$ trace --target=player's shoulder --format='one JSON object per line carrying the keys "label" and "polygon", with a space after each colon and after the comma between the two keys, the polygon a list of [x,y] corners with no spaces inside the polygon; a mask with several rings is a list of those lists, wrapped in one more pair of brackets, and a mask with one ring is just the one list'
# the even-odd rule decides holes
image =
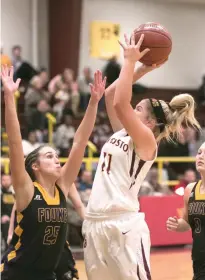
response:
{"label": "player's shoulder", "polygon": [[193,182],[191,183],[190,183],[186,186],[184,195],[187,196],[189,196],[193,189],[197,183],[198,182]]}
{"label": "player's shoulder", "polygon": [[184,200],[187,204],[188,202],[190,197],[193,189],[197,182],[192,182],[194,183],[189,183],[186,187],[184,193]]}
{"label": "player's shoulder", "polygon": [[198,182],[193,182],[191,183],[190,183],[186,186],[185,190],[190,191],[192,191],[194,187],[197,183]]}

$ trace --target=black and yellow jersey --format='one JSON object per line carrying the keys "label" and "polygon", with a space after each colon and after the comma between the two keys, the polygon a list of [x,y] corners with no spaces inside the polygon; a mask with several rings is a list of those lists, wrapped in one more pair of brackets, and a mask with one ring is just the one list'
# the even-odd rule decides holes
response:
{"label": "black and yellow jersey", "polygon": [[1,267],[2,275],[2,279],[15,280],[47,280],[56,279],[53,272],[58,263],[66,241],[67,233],[67,214],[66,199],[60,188],[56,185],[55,192],[55,197],[51,198],[46,191],[40,184],[34,182],[34,195],[30,203],[26,209],[21,212],[17,212],[15,216],[15,225],[13,237],[8,249],[3,257]]}
{"label": "black and yellow jersey", "polygon": [[188,220],[192,230],[193,243],[192,254],[192,259],[195,260],[205,260],[205,194],[201,194],[200,192],[200,188],[202,181],[198,181],[193,188],[190,195],[188,203]]}

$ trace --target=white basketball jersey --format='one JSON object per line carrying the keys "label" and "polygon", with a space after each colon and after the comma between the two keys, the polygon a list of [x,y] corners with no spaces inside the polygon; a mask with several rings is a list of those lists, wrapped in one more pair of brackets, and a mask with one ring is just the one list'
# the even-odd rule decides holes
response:
{"label": "white basketball jersey", "polygon": [[87,208],[87,214],[107,214],[116,212],[139,211],[138,193],[143,181],[145,178],[154,161],[144,161],[140,159],[136,153],[133,140],[124,129],[112,135],[110,139],[105,143],[102,149],[96,173],[94,180],[91,194]]}

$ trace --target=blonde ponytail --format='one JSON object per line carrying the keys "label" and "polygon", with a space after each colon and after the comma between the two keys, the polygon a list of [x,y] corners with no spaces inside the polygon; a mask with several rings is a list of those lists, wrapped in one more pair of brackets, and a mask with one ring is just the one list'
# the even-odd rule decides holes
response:
{"label": "blonde ponytail", "polygon": [[195,117],[195,102],[193,97],[189,94],[181,94],[177,95],[170,101],[169,105],[165,102],[161,100],[160,101],[163,110],[167,121],[167,123],[163,132],[161,132],[157,138],[157,142],[164,138],[169,141],[173,141],[172,140],[173,137],[177,139],[179,139],[180,136],[182,131],[182,126],[185,125],[200,130],[200,126],[198,122]]}

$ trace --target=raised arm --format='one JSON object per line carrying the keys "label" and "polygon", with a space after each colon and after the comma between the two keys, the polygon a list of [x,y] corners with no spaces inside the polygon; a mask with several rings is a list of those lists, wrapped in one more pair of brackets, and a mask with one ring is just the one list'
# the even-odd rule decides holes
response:
{"label": "raised arm", "polygon": [[61,177],[57,183],[63,190],[65,195],[67,196],[69,189],[75,180],[78,174],[82,161],[87,143],[94,127],[97,112],[98,104],[105,90],[106,77],[102,81],[102,74],[99,70],[95,74],[94,85],[90,84],[91,91],[91,95],[89,103],[84,117],[80,125],[75,134],[72,148],[67,161],[63,167]]}
{"label": "raised arm", "polygon": [[152,132],[140,119],[136,113],[133,109],[131,105],[132,87],[132,83],[135,64],[139,59],[150,50],[146,49],[140,52],[140,47],[143,41],[144,35],[141,36],[139,41],[136,46],[135,43],[134,33],[132,35],[130,44],[127,37],[125,36],[126,45],[120,43],[124,50],[124,61],[119,78],[116,89],[114,100],[114,106],[117,115],[120,121],[123,125],[129,135],[130,135],[134,142],[137,150],[140,155],[143,154],[143,160],[152,160],[154,153],[156,149],[156,143],[155,138]]}
{"label": "raised arm", "polygon": [[[107,113],[113,130],[115,132],[121,130],[123,127],[117,115],[113,105],[114,101],[114,97],[116,89],[116,84],[117,84],[119,79],[118,79],[110,85],[105,91],[105,100]],[[133,76],[132,82],[133,84],[137,81],[147,73],[151,71],[157,67],[155,65],[151,66],[142,65],[136,69]]]}
{"label": "raised arm", "polygon": [[13,80],[13,67],[9,68],[3,65],[1,76],[4,90],[5,110],[5,119],[6,131],[8,136],[8,140],[10,163],[11,173],[13,186],[15,191],[16,201],[16,206],[18,211],[25,209],[31,200],[34,192],[34,188],[31,180],[25,169],[24,160],[24,155],[22,145],[22,140],[21,136],[20,127],[17,115],[15,102],[14,95],[19,86],[20,80],[19,78],[15,83]]}

